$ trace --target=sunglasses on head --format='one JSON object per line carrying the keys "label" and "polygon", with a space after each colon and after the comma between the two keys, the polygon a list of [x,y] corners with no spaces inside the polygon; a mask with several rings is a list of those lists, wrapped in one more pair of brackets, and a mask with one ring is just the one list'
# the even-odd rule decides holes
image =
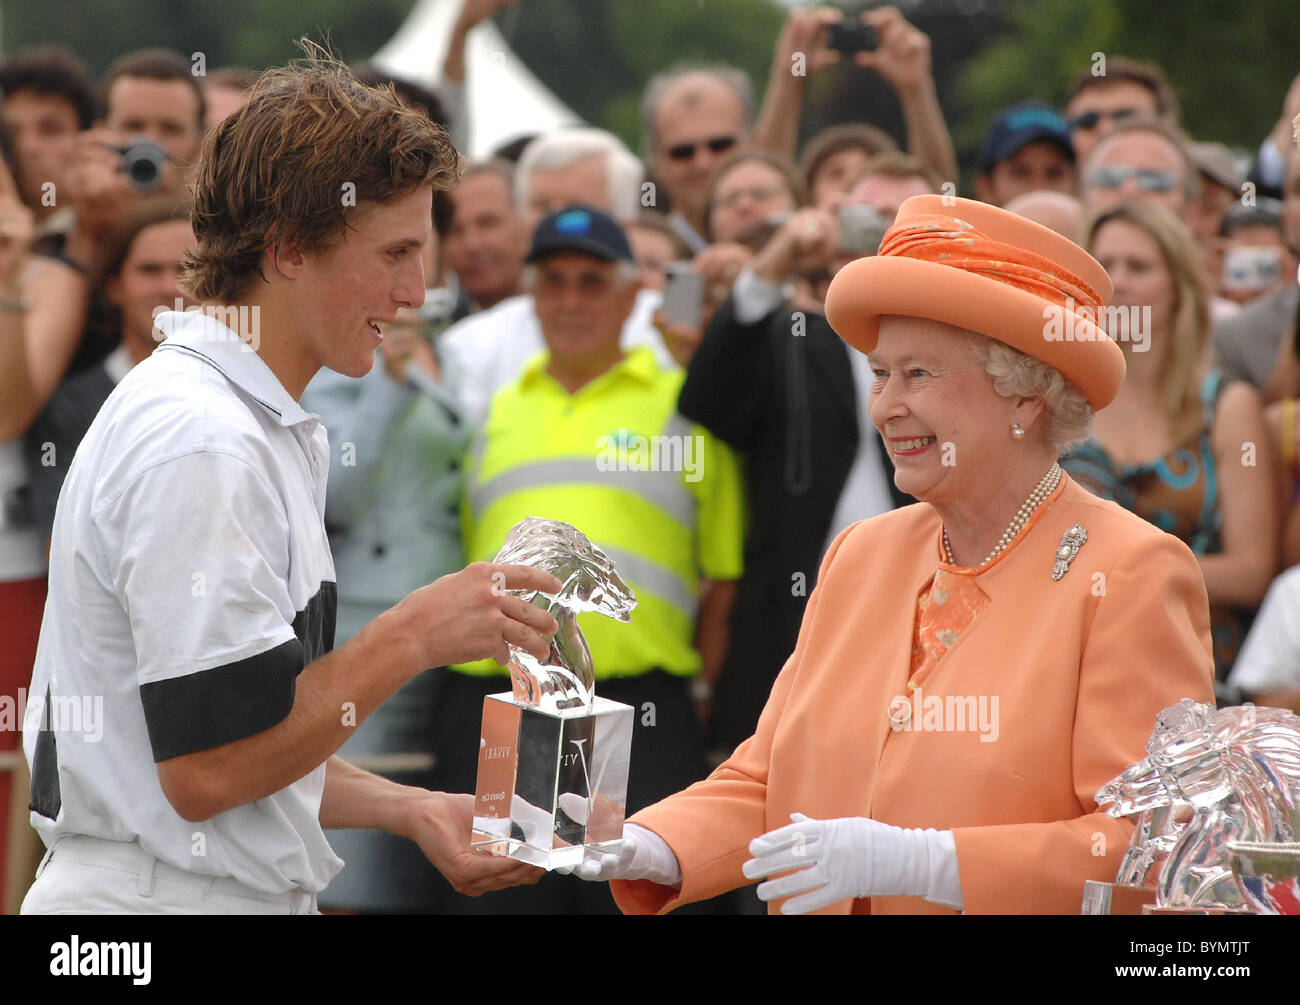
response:
{"label": "sunglasses on head", "polygon": [[1140,189],[1147,192],[1167,192],[1175,186],[1177,179],[1173,172],[1136,168],[1125,165],[1105,165],[1097,168],[1088,175],[1088,182],[1091,187],[1102,189],[1116,189],[1123,185],[1130,177],[1135,178]]}
{"label": "sunglasses on head", "polygon": [[685,161],[693,158],[697,149],[702,146],[706,147],[714,154],[722,153],[733,147],[737,142],[737,138],[733,136],[719,136],[697,143],[685,143],[677,144],[667,148],[666,153],[671,159]]}
{"label": "sunglasses on head", "polygon": [[1121,108],[1110,111],[1090,111],[1068,118],[1067,123],[1071,130],[1093,130],[1103,118],[1109,118],[1115,121],[1120,121],[1138,114],[1138,109],[1132,108]]}

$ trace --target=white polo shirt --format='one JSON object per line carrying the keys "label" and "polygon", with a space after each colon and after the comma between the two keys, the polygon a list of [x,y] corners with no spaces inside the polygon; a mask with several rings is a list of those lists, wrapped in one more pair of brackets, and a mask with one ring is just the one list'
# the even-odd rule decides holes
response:
{"label": "white polo shirt", "polygon": [[329,450],[324,426],[296,403],[261,358],[213,317],[167,312],[156,320],[167,341],[126,375],[106,400],[77,452],[60,495],[53,526],[48,595],[25,721],[24,746],[32,772],[32,823],[49,847],[64,835],[82,834],[115,841],[139,840],[145,851],[182,870],[234,879],[261,892],[321,891],[342,866],[319,825],[325,766],[273,795],[195,824],[180,818],[163,794],[155,762],[235,741],[271,727],[289,715],[299,672],[333,646],[336,598],[334,569],[323,524]]}

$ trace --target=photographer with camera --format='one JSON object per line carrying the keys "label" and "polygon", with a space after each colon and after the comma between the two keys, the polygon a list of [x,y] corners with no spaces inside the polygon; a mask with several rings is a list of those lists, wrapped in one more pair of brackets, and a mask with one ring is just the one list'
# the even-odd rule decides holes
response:
{"label": "photographer with camera", "polygon": [[672,262],[665,270],[664,305],[655,311],[653,321],[675,361],[686,367],[714,310],[729,296],[733,284],[740,272],[777,229],[803,202],[802,183],[794,166],[785,159],[761,150],[745,150],[728,156],[716,168],[708,184],[704,226],[709,244],[689,261]]}
{"label": "photographer with camera", "polygon": [[[80,374],[106,359],[119,343],[118,313],[96,287],[113,254],[116,236],[127,226],[132,212],[151,196],[181,198],[199,150],[204,103],[189,64],[180,54],[154,49],[124,56],[110,70],[101,89],[106,118],[75,137],[73,154],[61,178],[51,178],[50,198],[58,208],[71,210],[69,230],[49,230],[35,245],[41,269],[23,299],[32,306],[25,318],[27,350],[23,364],[9,367],[0,401],[0,439],[21,436],[48,401],[61,380]],[[40,190],[41,182],[25,179],[23,191]]]}
{"label": "photographer with camera", "polygon": [[711,179],[707,191],[705,233],[711,246],[721,243],[739,243],[754,251],[761,249],[774,232],[776,226],[805,202],[803,185],[795,166],[785,158],[760,150],[748,150],[731,155],[719,165]]}
{"label": "photographer with camera", "polygon": [[862,12],[856,20],[845,17],[840,11],[827,7],[796,10],[789,15],[776,44],[763,105],[753,131],[753,145],[793,158],[797,140],[799,115],[807,79],[810,75],[846,60],[877,72],[897,93],[906,130],[907,149],[943,179],[957,180],[958,172],[956,156],[938,99],[931,68],[929,37],[906,20],[896,7],[886,6]]}
{"label": "photographer with camera", "polygon": [[[894,150],[866,160],[861,176],[848,186],[848,194],[835,196],[829,208],[811,206],[792,211],[802,193],[796,186],[785,201],[776,196],[766,205],[767,215],[759,216],[759,203],[752,197],[720,218],[716,211],[710,217],[710,234],[723,239],[696,255],[690,264],[677,263],[670,270],[662,308],[655,313],[654,321],[670,351],[682,366],[688,365],[717,307],[735,291],[736,313],[742,324],[753,323],[785,303],[792,310],[819,316],[829,280],[846,262],[874,252],[902,202],[913,195],[937,191],[941,181],[918,159]],[[750,151],[721,166],[709,190],[725,194],[731,191],[732,166],[781,164],[779,158]],[[791,174],[788,184],[797,185],[797,178]]]}
{"label": "photographer with camera", "polygon": [[101,264],[108,236],[122,225],[129,208],[150,194],[181,194],[192,173],[202,143],[205,99],[188,61],[178,53],[167,50],[142,50],[120,58],[109,70],[101,87],[102,121],[81,135],[72,168],[70,201],[76,208],[76,220],[62,255],[68,263],[92,271]]}
{"label": "photographer with camera", "polygon": [[23,187],[21,197],[36,221],[35,237],[38,241],[47,235],[65,232],[70,223],[71,212],[57,199],[57,193],[66,188],[67,173],[77,146],[78,135],[93,124],[95,113],[95,84],[84,64],[68,50],[53,46],[19,50],[0,61],[0,92],[3,96],[2,119],[12,138]]}

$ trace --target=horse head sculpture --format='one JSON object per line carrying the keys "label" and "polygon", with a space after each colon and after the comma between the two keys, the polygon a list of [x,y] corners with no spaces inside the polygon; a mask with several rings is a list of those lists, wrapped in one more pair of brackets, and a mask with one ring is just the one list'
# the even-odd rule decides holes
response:
{"label": "horse head sculpture", "polygon": [[1112,816],[1139,814],[1137,830],[1117,880],[1124,885],[1138,885],[1158,862],[1157,905],[1163,907],[1244,907],[1241,889],[1233,877],[1228,841],[1288,842],[1300,835],[1300,820],[1296,800],[1300,793],[1300,718],[1287,710],[1247,705],[1218,709],[1186,699],[1162,712],[1148,747],[1148,756],[1105,785],[1096,796]]}
{"label": "horse head sculpture", "polygon": [[518,701],[554,710],[590,705],[596,691],[591,653],[575,617],[581,612],[594,611],[627,623],[637,603],[633,592],[616,572],[612,560],[577,529],[566,523],[529,516],[512,528],[494,562],[538,567],[557,577],[564,584],[554,597],[537,591],[521,591],[515,594],[552,614],[559,626],[545,661],[541,663],[526,651],[510,645],[511,658],[509,664],[513,695]]}

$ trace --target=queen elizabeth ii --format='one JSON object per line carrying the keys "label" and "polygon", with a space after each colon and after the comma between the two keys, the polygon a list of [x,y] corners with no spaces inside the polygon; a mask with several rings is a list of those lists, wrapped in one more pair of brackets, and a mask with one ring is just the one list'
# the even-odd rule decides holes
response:
{"label": "queen elizabeth ii", "polygon": [[793,652],[774,686],[755,733],[706,779],[632,816],[619,852],[593,857],[578,869],[583,878],[610,880],[617,903],[627,913],[660,913],[753,882],[773,913],[1079,913],[1084,880],[1113,880],[1133,827],[1098,810],[1093,794],[1140,757],[1158,711],[1184,698],[1213,701],[1207,593],[1195,558],[1182,542],[1075,484],[1055,462],[1062,449],[1087,435],[1094,411],[1110,402],[1125,374],[1122,350],[1106,338],[1048,339],[1045,322],[1065,310],[1073,331],[1085,330],[1112,293],[1105,270],[1080,247],[1036,224],[982,203],[924,195],[905,202],[876,256],[852,262],[834,278],[826,302],[827,319],[842,338],[871,361],[870,417],[894,463],[896,484],[921,502],[850,526],[828,548]]}

